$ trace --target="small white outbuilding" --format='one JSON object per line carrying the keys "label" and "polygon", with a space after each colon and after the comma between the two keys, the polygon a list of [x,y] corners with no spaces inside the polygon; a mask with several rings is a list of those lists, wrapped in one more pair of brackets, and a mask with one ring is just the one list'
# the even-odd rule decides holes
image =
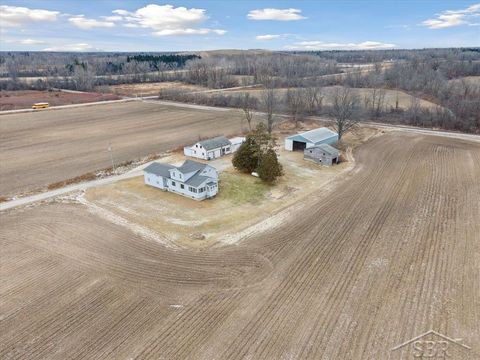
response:
{"label": "small white outbuilding", "polygon": [[214,138],[200,141],[192,145],[193,146],[184,147],[184,152],[185,156],[193,157],[202,159],[206,160],[210,160],[221,157],[228,154],[235,152],[246,139],[243,137],[236,137],[228,140],[225,136],[220,136]]}

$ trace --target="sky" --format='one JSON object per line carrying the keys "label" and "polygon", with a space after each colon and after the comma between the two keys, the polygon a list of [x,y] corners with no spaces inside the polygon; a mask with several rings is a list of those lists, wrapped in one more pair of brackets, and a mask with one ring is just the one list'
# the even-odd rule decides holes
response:
{"label": "sky", "polygon": [[321,50],[344,49],[394,49],[436,47],[480,47],[480,2],[436,0],[426,1],[361,1],[332,1],[314,0],[278,1],[222,0],[168,1],[118,0],[14,0],[0,1],[0,50],[19,51],[190,51],[221,49]]}

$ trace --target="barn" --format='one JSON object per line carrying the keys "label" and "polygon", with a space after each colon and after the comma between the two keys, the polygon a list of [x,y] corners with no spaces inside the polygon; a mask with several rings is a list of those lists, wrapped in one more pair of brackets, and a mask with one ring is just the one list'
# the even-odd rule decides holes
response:
{"label": "barn", "polygon": [[321,165],[330,166],[339,162],[339,151],[335,148],[327,144],[321,144],[316,146],[311,147],[304,150],[304,159],[309,160]]}
{"label": "barn", "polygon": [[305,132],[289,136],[285,140],[285,149],[289,151],[304,150],[311,147],[317,146],[321,144],[335,144],[338,140],[338,134],[328,128],[322,127]]}

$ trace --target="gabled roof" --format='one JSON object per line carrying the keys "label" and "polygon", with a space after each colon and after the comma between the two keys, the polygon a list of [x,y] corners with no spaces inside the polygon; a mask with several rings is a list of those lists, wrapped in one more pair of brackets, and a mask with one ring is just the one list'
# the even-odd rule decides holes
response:
{"label": "gabled roof", "polygon": [[322,141],[339,135],[337,133],[327,128],[323,127],[321,128],[314,129],[303,133],[293,135],[288,137],[288,139],[292,139],[300,137],[305,139],[308,142],[316,144],[317,143]]}
{"label": "gabled roof", "polygon": [[156,175],[166,177],[170,177],[170,172],[168,171],[175,168],[175,166],[169,164],[154,162],[144,168],[144,171],[148,173],[152,173]]}
{"label": "gabled roof", "polygon": [[199,172],[191,177],[186,181],[185,180],[185,184],[195,187],[197,187],[199,186],[207,180],[212,179],[209,177],[200,175]]}
{"label": "gabled roof", "polygon": [[181,166],[176,168],[180,171],[180,172],[184,174],[202,170],[207,166],[206,164],[198,162],[191,160],[186,160]]}
{"label": "gabled roof", "polygon": [[338,155],[339,151],[335,148],[327,144],[321,144],[316,146],[308,148],[309,149],[317,148],[330,155]]}
{"label": "gabled roof", "polygon": [[206,150],[210,150],[224,146],[232,145],[231,144],[231,142],[224,136],[220,136],[215,138],[199,141],[198,143],[202,145],[202,147],[206,149]]}
{"label": "gabled roof", "polygon": [[171,170],[176,169],[184,174],[194,173],[191,177],[184,181],[185,184],[190,186],[197,187],[203,184],[206,180],[210,180],[213,178],[209,176],[200,175],[203,169],[209,165],[194,161],[190,160],[186,160],[181,166],[177,167],[173,165],[162,163],[154,162],[145,168],[144,171],[148,173],[152,173],[158,176],[166,177],[167,178],[171,178],[170,174]]}

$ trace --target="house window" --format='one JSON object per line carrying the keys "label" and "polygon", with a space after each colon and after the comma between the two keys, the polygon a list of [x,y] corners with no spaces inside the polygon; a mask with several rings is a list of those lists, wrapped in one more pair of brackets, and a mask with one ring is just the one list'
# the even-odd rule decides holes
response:
{"label": "house window", "polygon": [[171,181],[171,185],[173,186],[177,186],[176,185],[175,181]]}
{"label": "house window", "polygon": [[182,174],[179,174],[179,178],[182,179]]}
{"label": "house window", "polygon": [[189,191],[195,193],[197,193],[197,189],[189,186]]}
{"label": "house window", "polygon": [[225,151],[226,149],[226,151],[230,151],[230,147],[226,147]]}
{"label": "house window", "polygon": [[181,189],[184,189],[184,184],[180,184]]}

